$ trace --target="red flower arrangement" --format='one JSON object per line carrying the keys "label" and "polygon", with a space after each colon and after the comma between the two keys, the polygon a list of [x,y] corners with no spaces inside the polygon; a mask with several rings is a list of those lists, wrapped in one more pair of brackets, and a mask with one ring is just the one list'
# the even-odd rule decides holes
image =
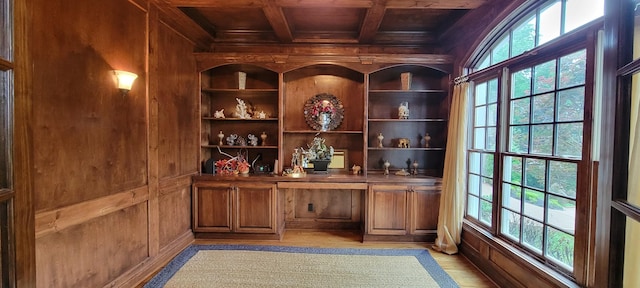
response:
{"label": "red flower arrangement", "polygon": [[326,113],[331,114],[335,113],[336,109],[335,108],[331,102],[327,100],[323,100],[321,101],[317,101],[314,105],[312,109],[312,115],[316,117],[321,113]]}
{"label": "red flower arrangement", "polygon": [[[215,162],[216,172],[219,175],[224,176],[228,176],[241,174],[245,174],[249,173],[250,165],[247,161],[245,157],[239,152],[238,156],[232,157],[228,154],[224,153],[221,150],[220,153],[226,155],[230,157],[229,159],[221,159]],[[219,151],[221,149],[218,147]]]}

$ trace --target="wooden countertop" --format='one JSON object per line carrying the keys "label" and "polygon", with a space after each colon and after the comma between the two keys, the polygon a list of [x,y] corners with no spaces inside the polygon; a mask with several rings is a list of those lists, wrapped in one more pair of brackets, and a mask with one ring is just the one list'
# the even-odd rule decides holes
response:
{"label": "wooden countertop", "polygon": [[379,174],[360,175],[346,174],[316,174],[308,173],[304,176],[298,178],[294,177],[268,174],[257,174],[226,176],[221,176],[213,174],[202,174],[193,176],[194,183],[200,182],[219,181],[241,181],[254,182],[258,181],[271,182],[296,182],[341,183],[382,183],[405,184],[438,185],[442,184],[442,178],[422,175],[414,176],[385,175]]}

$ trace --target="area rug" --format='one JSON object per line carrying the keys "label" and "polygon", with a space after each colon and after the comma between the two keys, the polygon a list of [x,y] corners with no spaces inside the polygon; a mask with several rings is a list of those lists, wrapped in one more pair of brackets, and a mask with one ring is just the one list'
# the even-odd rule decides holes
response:
{"label": "area rug", "polygon": [[447,273],[439,266],[426,249],[344,249],[246,245],[192,245],[178,255],[146,284],[144,288],[171,287],[386,287],[459,287]]}

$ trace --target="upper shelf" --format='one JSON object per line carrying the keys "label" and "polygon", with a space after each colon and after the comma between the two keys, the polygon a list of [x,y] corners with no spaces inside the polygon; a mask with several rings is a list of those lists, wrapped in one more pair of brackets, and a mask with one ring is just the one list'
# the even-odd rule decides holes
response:
{"label": "upper shelf", "polygon": [[368,91],[370,92],[368,93],[408,93],[406,94],[413,93],[443,93],[447,92],[445,90],[437,89],[419,89],[411,90],[391,89],[373,89]]}

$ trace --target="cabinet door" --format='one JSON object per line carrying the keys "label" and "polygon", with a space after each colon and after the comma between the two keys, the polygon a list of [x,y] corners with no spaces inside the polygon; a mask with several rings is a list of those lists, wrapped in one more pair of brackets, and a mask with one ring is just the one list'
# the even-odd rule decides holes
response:
{"label": "cabinet door", "polygon": [[235,190],[230,186],[226,184],[208,184],[205,186],[194,185],[194,191],[193,204],[194,210],[193,212],[194,232],[230,232],[232,229],[231,223],[232,192]]}
{"label": "cabinet door", "polygon": [[270,183],[243,183],[237,185],[236,192],[236,198],[234,210],[235,219],[234,220],[234,228],[235,232],[246,233],[276,233],[276,201],[277,191],[276,184]]}
{"label": "cabinet door", "polygon": [[368,190],[367,231],[368,234],[386,235],[405,235],[407,232],[407,192],[407,186],[401,185],[371,185]]}
{"label": "cabinet door", "polygon": [[441,187],[437,186],[414,186],[410,188],[409,196],[410,200],[410,234],[415,235],[435,234],[437,229],[440,200],[440,191]]}

